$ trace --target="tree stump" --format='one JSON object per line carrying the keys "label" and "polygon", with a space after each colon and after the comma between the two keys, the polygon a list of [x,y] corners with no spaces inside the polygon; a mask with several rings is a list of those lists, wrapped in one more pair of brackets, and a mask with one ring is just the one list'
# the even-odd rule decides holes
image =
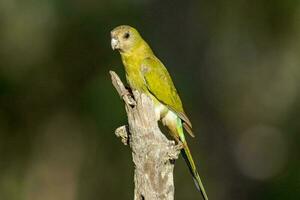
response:
{"label": "tree stump", "polygon": [[130,91],[125,88],[123,83],[115,72],[110,71],[112,82],[118,93],[124,101],[128,120],[128,126],[122,126],[115,130],[115,134],[119,137],[125,145],[129,145],[132,151],[132,155],[134,166],[134,182],[135,186],[134,193],[134,200],[174,200],[174,188],[173,173],[175,160],[178,158],[182,145],[170,140],[160,131],[155,115],[153,102],[150,97],[137,91]]}

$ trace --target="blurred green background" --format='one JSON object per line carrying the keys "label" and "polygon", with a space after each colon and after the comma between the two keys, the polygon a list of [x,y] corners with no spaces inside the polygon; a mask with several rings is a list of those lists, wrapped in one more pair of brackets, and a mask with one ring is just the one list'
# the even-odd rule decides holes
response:
{"label": "blurred green background", "polygon": [[[255,0],[251,1],[241,0],[224,1],[194,0],[179,1],[171,0],[106,0],[1,0],[0,5],[0,200],[41,200],[133,199],[133,168],[130,151],[114,135],[114,129],[127,123],[123,104],[111,84],[108,70],[115,70],[124,80],[124,73],[119,54],[110,49],[110,32],[116,25],[127,24],[136,27],[167,67],[180,94],[186,110],[192,120],[197,138],[189,142],[208,194],[211,200],[300,199],[300,142],[299,138],[300,120],[299,88],[300,84],[300,1],[286,0]],[[178,159],[175,169],[176,199],[202,199],[196,189],[183,159]]]}

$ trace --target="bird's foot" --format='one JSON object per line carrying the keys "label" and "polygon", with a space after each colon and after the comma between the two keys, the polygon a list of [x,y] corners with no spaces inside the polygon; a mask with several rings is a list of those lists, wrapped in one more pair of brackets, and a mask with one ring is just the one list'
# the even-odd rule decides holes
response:
{"label": "bird's foot", "polygon": [[136,104],[135,99],[134,101],[133,95],[130,88],[128,90],[128,87],[126,87],[126,90],[123,90],[120,95],[124,100],[124,101],[130,105],[131,106],[135,106]]}
{"label": "bird's foot", "polygon": [[173,161],[177,159],[183,146],[182,142],[179,141],[176,145],[175,142],[176,141],[170,141],[170,149],[168,153],[168,160]]}

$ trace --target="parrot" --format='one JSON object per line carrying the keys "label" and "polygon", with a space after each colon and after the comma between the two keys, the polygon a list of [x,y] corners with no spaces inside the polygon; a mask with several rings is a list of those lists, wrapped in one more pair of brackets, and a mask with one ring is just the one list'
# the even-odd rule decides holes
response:
{"label": "parrot", "polygon": [[194,137],[192,130],[192,125],[183,108],[182,102],[171,78],[169,73],[164,65],[154,54],[151,48],[136,29],[128,25],[119,25],[110,32],[111,36],[111,46],[113,50],[118,50],[121,56],[121,59],[125,69],[126,78],[127,82],[132,90],[136,90],[150,97],[154,104],[155,116],[158,122],[160,120],[169,131],[172,138],[183,146],[181,153],[186,162],[193,177],[196,187],[201,193],[204,200],[209,200],[201,180],[186,140],[183,129],[185,129],[187,133]]}

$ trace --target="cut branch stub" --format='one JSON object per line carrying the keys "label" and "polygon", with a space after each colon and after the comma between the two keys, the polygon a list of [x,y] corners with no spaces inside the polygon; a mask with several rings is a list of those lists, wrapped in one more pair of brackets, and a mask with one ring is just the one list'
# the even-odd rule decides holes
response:
{"label": "cut branch stub", "polygon": [[128,127],[129,126],[125,125],[123,126],[122,126],[118,128],[115,130],[115,134],[116,136],[121,138],[121,140],[124,145],[128,145],[129,143],[130,131],[129,133]]}

